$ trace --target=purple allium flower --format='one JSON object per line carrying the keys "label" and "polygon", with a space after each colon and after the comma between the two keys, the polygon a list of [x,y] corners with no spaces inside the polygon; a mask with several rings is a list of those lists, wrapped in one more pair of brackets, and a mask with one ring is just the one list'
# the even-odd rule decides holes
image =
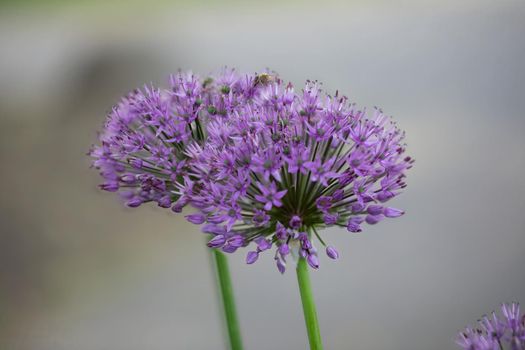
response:
{"label": "purple allium flower", "polygon": [[305,165],[309,159],[309,153],[307,148],[303,147],[294,148],[293,153],[285,159],[288,161],[288,173],[293,174],[300,172],[305,175],[308,171]]}
{"label": "purple allium flower", "polygon": [[264,210],[269,211],[273,206],[278,207],[282,206],[281,198],[286,194],[287,190],[277,191],[277,187],[274,182],[270,182],[268,186],[260,183],[257,184],[261,194],[255,195],[255,199],[260,202],[264,204]]}
{"label": "purple allium flower", "polygon": [[333,158],[324,162],[319,159],[305,163],[305,167],[310,171],[311,175],[311,179],[314,183],[318,181],[324,186],[328,186],[327,180],[338,177],[338,173],[330,170],[334,167],[335,160]]}
{"label": "purple allium flower", "polygon": [[266,226],[266,224],[270,221],[270,217],[265,210],[256,210],[253,215],[252,221],[255,226],[257,227],[261,227]]}
{"label": "purple allium flower", "polygon": [[502,317],[493,312],[490,316],[485,316],[478,322],[480,327],[476,328],[468,327],[458,335],[456,342],[457,345],[466,350],[525,350],[525,315],[520,314],[519,304],[515,303],[501,305],[501,310]]}
{"label": "purple allium flower", "polygon": [[270,149],[262,155],[254,155],[252,162],[252,169],[256,172],[262,174],[265,181],[269,181],[270,175],[274,178],[279,181],[281,180],[280,173],[281,168],[282,164],[282,160],[280,156],[274,152],[274,150]]}
{"label": "purple allium flower", "polygon": [[[319,263],[313,237],[324,243],[316,230],[331,226],[345,227],[352,232],[361,232],[363,223],[375,224],[384,219],[402,216],[403,211],[382,205],[397,195],[405,188],[405,173],[415,161],[405,155],[404,133],[377,108],[370,114],[358,109],[337,93],[333,96],[323,94],[316,82],[308,82],[302,92],[296,93],[291,84],[284,84],[276,75],[264,80],[257,75],[241,76],[232,71],[226,71],[217,78],[216,89],[201,98],[203,114],[207,115],[207,141],[186,148],[185,166],[180,171],[185,181],[181,181],[179,193],[206,218],[206,223],[224,228],[224,251],[234,250],[228,242],[229,237],[242,237],[234,249],[254,243],[258,245],[247,258],[247,262],[254,262],[263,250],[260,245],[261,238],[275,246],[275,260],[279,271],[284,272],[288,256],[305,258],[311,267],[317,268]],[[159,161],[166,157],[166,151],[160,143],[157,150]],[[326,252],[332,259],[338,256],[337,251],[330,246]],[[113,190],[118,179],[111,178],[106,187]],[[187,130],[180,130],[177,135],[182,138],[189,136]],[[221,243],[221,239],[214,238],[214,245]],[[163,122],[171,133],[171,124]],[[136,140],[132,145],[141,144],[143,140]],[[195,120],[191,115],[183,120]],[[202,217],[191,217],[195,222]]]}

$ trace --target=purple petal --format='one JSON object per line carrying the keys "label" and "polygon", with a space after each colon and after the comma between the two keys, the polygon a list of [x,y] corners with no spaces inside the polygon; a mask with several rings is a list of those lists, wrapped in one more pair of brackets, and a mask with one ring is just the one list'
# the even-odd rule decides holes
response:
{"label": "purple petal", "polygon": [[273,202],[272,202],[275,207],[281,207],[282,205],[282,201],[278,200],[279,199],[274,199]]}
{"label": "purple petal", "polygon": [[259,256],[259,252],[255,251],[249,251],[247,254],[246,259],[246,263],[248,264],[252,264],[257,260]]}
{"label": "purple petal", "polygon": [[287,192],[287,190],[282,190],[284,191],[280,191],[274,194],[276,195],[272,196],[276,199],[280,199],[284,197]]}

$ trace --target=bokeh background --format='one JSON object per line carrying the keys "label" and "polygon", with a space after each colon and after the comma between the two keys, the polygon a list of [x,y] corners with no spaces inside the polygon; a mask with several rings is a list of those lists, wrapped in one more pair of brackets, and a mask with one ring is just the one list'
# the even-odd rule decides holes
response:
{"label": "bokeh background", "polygon": [[[48,350],[225,349],[212,273],[202,233],[171,212],[151,206],[125,210],[114,195],[97,190],[98,176],[86,154],[111,106],[127,91],[150,81],[164,85],[168,74],[182,68],[205,74],[226,65],[250,72],[271,68],[300,87],[307,78],[322,80],[327,91],[341,90],[361,106],[380,106],[406,130],[409,154],[417,159],[404,194],[395,199],[395,206],[407,209],[406,216],[368,228],[359,236],[339,229],[326,232],[326,239],[338,247],[342,256],[336,263],[321,256],[322,267],[311,274],[326,349],[453,349],[456,332],[505,301],[525,301],[525,39],[525,3],[521,1],[312,1],[216,2],[144,1],[18,1],[0,2],[0,350]],[[246,266],[242,252],[230,258],[246,349],[306,349],[307,341],[294,270],[280,276],[269,253],[253,266]]]}

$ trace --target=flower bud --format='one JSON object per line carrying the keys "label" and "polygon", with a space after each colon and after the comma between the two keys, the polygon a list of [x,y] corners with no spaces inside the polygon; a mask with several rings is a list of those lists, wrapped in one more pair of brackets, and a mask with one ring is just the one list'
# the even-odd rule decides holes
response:
{"label": "flower bud", "polygon": [[126,202],[126,204],[128,207],[135,208],[139,206],[143,203],[142,199],[141,199],[138,197],[134,197]]}
{"label": "flower bud", "polygon": [[362,231],[360,224],[364,221],[363,217],[359,216],[355,216],[350,218],[347,224],[347,230],[354,233],[357,233]]}
{"label": "flower bud", "polygon": [[326,225],[334,225],[337,221],[339,217],[339,215],[338,213],[334,214],[331,214],[327,213],[323,215],[323,220]]}
{"label": "flower bud", "polygon": [[296,215],[293,215],[289,223],[290,227],[293,229],[298,230],[300,227],[302,223],[302,221],[300,217]]}
{"label": "flower bud", "polygon": [[284,262],[282,259],[276,258],[276,264],[279,271],[282,275],[285,272],[286,266]]}
{"label": "flower bud", "polygon": [[382,214],[383,210],[383,207],[380,205],[370,205],[369,207],[368,205],[367,212],[371,215],[377,215]]}
{"label": "flower bud", "polygon": [[312,247],[311,241],[307,238],[306,238],[302,240],[301,239],[301,244],[302,248],[308,250],[306,249],[311,249]]}
{"label": "flower bud", "polygon": [[394,194],[390,192],[384,191],[380,192],[379,192],[376,197],[380,202],[385,202],[394,197]]}
{"label": "flower bud", "polygon": [[101,188],[101,189],[110,192],[114,192],[118,191],[119,187],[119,185],[117,181],[108,181],[98,186]]}
{"label": "flower bud", "polygon": [[286,228],[279,222],[277,222],[276,227],[276,237],[280,240],[284,240],[287,238],[288,234]]}
{"label": "flower bud", "polygon": [[217,248],[221,247],[225,244],[226,240],[227,239],[223,236],[225,235],[217,235],[209,241],[208,240],[207,246],[211,248]]}
{"label": "flower bud", "polygon": [[200,224],[204,223],[206,219],[205,215],[199,213],[196,213],[185,216],[185,217],[188,221],[194,224],[200,225]]}
{"label": "flower bud", "polygon": [[307,240],[308,238],[308,234],[305,232],[298,232],[295,238],[296,238],[301,241]]}
{"label": "flower bud", "polygon": [[141,169],[143,165],[143,163],[142,159],[139,159],[138,158],[131,160],[130,163],[131,166],[136,169]]}
{"label": "flower bud", "polygon": [[165,208],[170,208],[171,204],[171,197],[170,195],[166,195],[159,198],[157,202],[160,207]]}
{"label": "flower bud", "polygon": [[279,246],[279,253],[283,256],[285,256],[289,254],[290,253],[290,249],[288,244],[284,243]]}
{"label": "flower bud", "polygon": [[339,255],[337,250],[333,247],[331,246],[327,246],[326,249],[326,254],[332,259],[338,259]]}
{"label": "flower bud", "polygon": [[395,218],[400,216],[404,214],[404,210],[403,212],[402,210],[390,207],[388,207],[384,209],[384,215],[387,217],[391,218]]}
{"label": "flower bud", "polygon": [[241,247],[244,243],[244,238],[240,235],[235,235],[227,239],[226,244],[230,245],[237,248]]}
{"label": "flower bud", "polygon": [[226,232],[225,227],[212,224],[207,224],[203,226],[201,230],[204,233],[208,233],[216,235],[223,234]]}
{"label": "flower bud", "polygon": [[319,268],[319,261],[317,256],[313,254],[311,254],[306,258],[307,260],[307,262],[312,268],[317,269]]}
{"label": "flower bud", "polygon": [[259,256],[259,252],[255,251],[249,251],[247,254],[246,259],[246,263],[248,264],[252,264],[257,260]]}
{"label": "flower bud", "polygon": [[372,225],[376,224],[384,219],[384,216],[382,215],[367,215],[365,219],[365,220],[368,224]]}
{"label": "flower bud", "polygon": [[120,178],[122,182],[126,183],[127,184],[134,184],[136,181],[136,176],[133,174],[123,174]]}
{"label": "flower bud", "polygon": [[257,242],[258,249],[261,251],[263,251],[267,250],[271,248],[272,244],[271,242],[263,238],[260,238]]}
{"label": "flower bud", "polygon": [[344,195],[344,190],[340,189],[339,189],[335,191],[332,196],[332,200],[335,202],[337,202],[343,199]]}
{"label": "flower bud", "polygon": [[354,203],[351,207],[351,212],[354,213],[359,213],[363,211],[365,207],[363,204],[359,203]]}

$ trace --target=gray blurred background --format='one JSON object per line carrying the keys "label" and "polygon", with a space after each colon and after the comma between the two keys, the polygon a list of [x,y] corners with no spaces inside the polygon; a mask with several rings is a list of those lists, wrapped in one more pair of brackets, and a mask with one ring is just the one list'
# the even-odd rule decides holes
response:
{"label": "gray blurred background", "polygon": [[[341,90],[360,106],[380,106],[407,131],[408,151],[418,160],[409,174],[407,191],[392,204],[407,210],[406,216],[368,228],[359,236],[339,229],[324,233],[327,240],[338,247],[342,257],[335,263],[322,256],[321,269],[311,274],[326,349],[366,349],[433,350],[453,349],[456,332],[505,301],[525,300],[525,113],[525,1],[440,1],[266,2],[92,1],[69,2],[56,0],[0,2],[0,350],[45,350],[224,349],[219,310],[203,235],[179,216],[153,206],[125,210],[114,195],[97,190],[99,178],[86,154],[110,107],[127,91],[150,81],[164,85],[168,74],[182,68],[205,74],[226,65],[250,72],[271,68],[299,87],[307,78],[323,80],[326,91]],[[279,275],[269,253],[253,266],[244,265],[244,253],[230,256],[246,349],[306,349],[307,341],[294,271]]]}

